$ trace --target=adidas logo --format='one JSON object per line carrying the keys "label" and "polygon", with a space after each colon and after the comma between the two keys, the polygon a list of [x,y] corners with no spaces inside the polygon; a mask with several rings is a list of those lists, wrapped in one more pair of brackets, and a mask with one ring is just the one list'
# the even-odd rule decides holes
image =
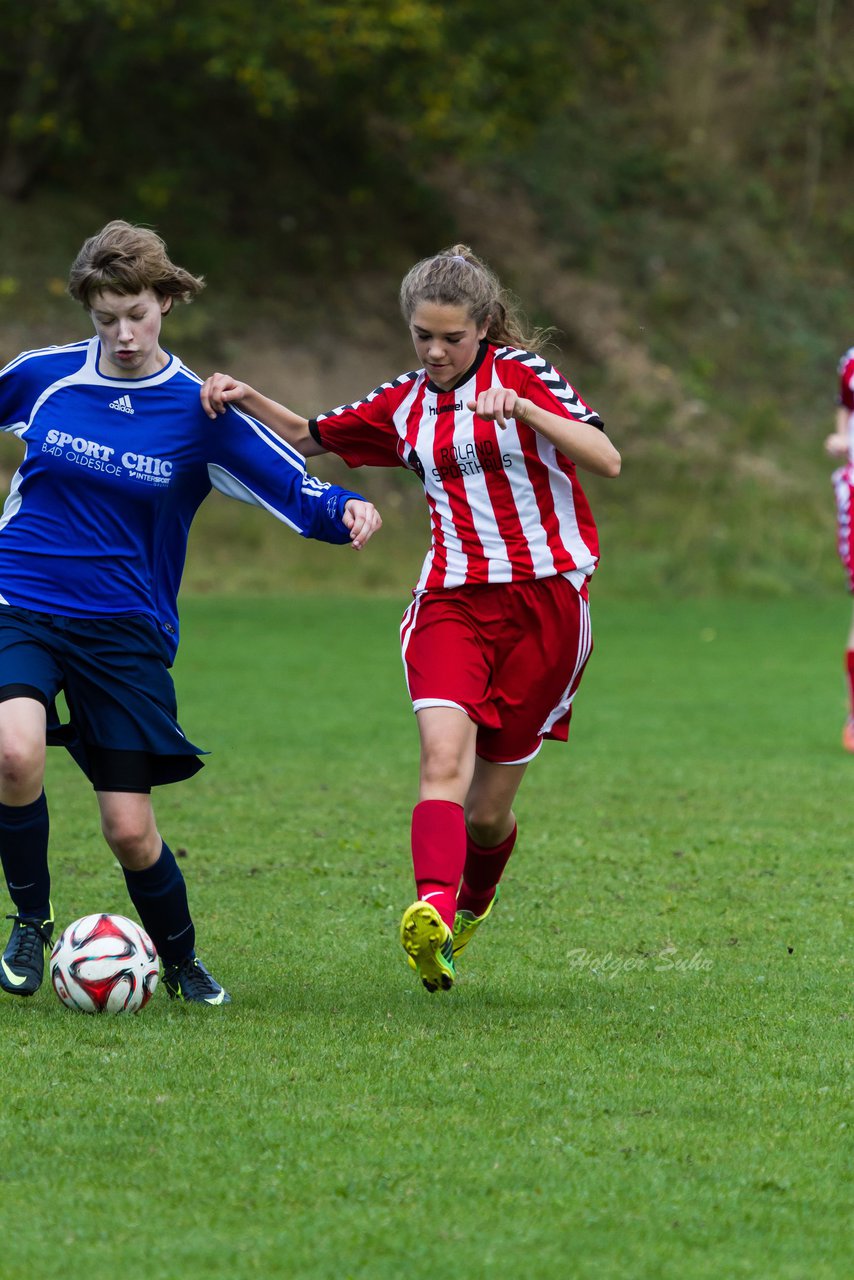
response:
{"label": "adidas logo", "polygon": [[129,395],[123,395],[110,403],[109,407],[122,412],[130,414],[134,414],[134,410]]}

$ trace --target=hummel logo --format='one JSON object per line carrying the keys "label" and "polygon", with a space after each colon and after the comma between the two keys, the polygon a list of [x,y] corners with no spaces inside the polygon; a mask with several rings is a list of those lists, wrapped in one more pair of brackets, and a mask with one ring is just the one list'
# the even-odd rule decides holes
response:
{"label": "hummel logo", "polygon": [[129,395],[123,395],[110,403],[109,407],[129,414],[134,414],[134,410]]}

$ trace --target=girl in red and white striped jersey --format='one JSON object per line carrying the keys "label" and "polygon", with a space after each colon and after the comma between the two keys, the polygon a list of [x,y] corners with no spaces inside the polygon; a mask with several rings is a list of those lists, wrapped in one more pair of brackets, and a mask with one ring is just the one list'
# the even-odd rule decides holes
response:
{"label": "girl in red and white striped jersey", "polygon": [[455,959],[493,907],[500,879],[517,838],[513,802],[528,764],[547,737],[566,741],[573,700],[591,649],[587,585],[599,555],[596,527],[577,475],[577,466],[607,478],[619,475],[620,458],[596,414],[536,348],[544,335],[526,336],[508,295],[490,269],[462,244],[416,263],[401,283],[400,305],[422,367],[378,387],[363,399],[307,420],[226,374],[215,374],[203,385],[202,401],[211,418],[236,402],[308,456],[333,451],[350,465],[401,466],[415,472],[423,484],[432,524],[432,542],[400,631],[406,678],[418,724],[421,748],[419,800],[412,815],[412,855],[418,898],[402,916],[401,942],[427,990],[450,989],[455,979]]}
{"label": "girl in red and white striped jersey", "polygon": [[[854,347],[844,353],[838,364],[839,386],[835,431],[825,438],[825,449],[832,457],[845,460],[844,464],[835,470],[832,477],[837,506],[838,551],[846,572],[849,591],[854,592]],[[854,753],[854,615],[852,617],[846,644],[845,665],[848,692],[849,712],[843,727],[842,744],[845,750]]]}

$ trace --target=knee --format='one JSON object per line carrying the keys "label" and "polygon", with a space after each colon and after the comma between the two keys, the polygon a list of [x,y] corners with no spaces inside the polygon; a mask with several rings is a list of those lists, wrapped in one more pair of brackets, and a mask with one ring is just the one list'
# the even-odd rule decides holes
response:
{"label": "knee", "polygon": [[0,753],[0,801],[8,803],[22,803],[22,797],[36,798],[41,790],[44,771],[44,753],[42,744],[28,743],[23,738],[16,741],[5,742]]}
{"label": "knee", "polygon": [[484,848],[491,848],[500,843],[506,837],[508,821],[506,813],[490,815],[481,811],[476,814],[466,813],[466,828],[472,839],[476,844]]}
{"label": "knee", "polygon": [[512,831],[515,821],[513,812],[504,805],[491,800],[489,796],[479,796],[475,799],[469,798],[465,807],[466,828],[473,841],[484,848],[491,848],[501,843]]}
{"label": "knee", "polygon": [[462,753],[452,744],[438,743],[422,752],[421,773],[422,781],[430,785],[452,784],[457,782],[462,778],[464,770],[464,761]]}
{"label": "knee", "polygon": [[159,854],[160,841],[156,831],[148,822],[141,821],[129,816],[102,819],[102,828],[103,834],[111,850],[122,866],[129,870],[143,870],[155,862]]}

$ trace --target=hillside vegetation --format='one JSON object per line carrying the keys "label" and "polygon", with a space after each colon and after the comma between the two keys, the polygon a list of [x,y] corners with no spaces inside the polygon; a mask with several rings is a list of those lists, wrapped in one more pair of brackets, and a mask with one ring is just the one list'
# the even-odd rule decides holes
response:
{"label": "hillside vegetation", "polygon": [[[532,320],[558,329],[552,357],[602,414],[625,459],[618,483],[589,482],[603,537],[602,590],[813,592],[841,588],[823,437],[832,422],[837,358],[854,340],[849,301],[854,215],[849,197],[854,131],[854,11],[831,0],[735,0],[731,3],[609,0],[447,5],[418,0],[270,5],[254,0],[64,0],[26,5],[0,0],[6,37],[0,56],[0,204],[5,252],[0,269],[1,354],[86,333],[86,320],[63,295],[64,274],[81,239],[112,216],[155,224],[180,262],[207,275],[210,289],[196,305],[170,319],[167,340],[202,374],[226,366],[307,412],[352,398],[412,362],[395,306],[398,277],[413,259],[461,237],[473,245],[519,294]],[[262,588],[340,580],[395,592],[412,579],[426,535],[421,498],[410,477],[364,473],[358,483],[383,503],[389,537],[360,558],[294,543],[257,513],[212,500],[195,533],[189,584]],[[14,465],[18,442],[3,442],[6,468]],[[316,470],[338,476],[338,464],[324,460]]]}

